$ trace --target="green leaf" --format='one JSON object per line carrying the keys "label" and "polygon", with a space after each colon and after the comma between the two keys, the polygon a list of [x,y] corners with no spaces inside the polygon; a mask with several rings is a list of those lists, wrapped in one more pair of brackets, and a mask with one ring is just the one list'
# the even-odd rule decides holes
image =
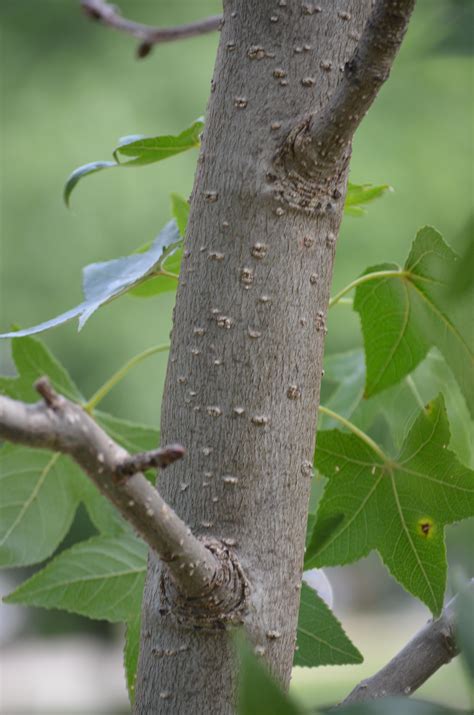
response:
{"label": "green leaf", "polygon": [[[45,450],[31,449],[14,445],[4,445],[0,450],[0,566],[19,566],[37,563],[51,556],[69,530],[86,482],[82,473],[68,457]],[[37,378],[44,375],[48,376],[55,388],[71,399],[80,401],[82,397],[69,375],[41,341],[27,337],[13,342],[12,355],[18,374],[16,378],[4,378],[0,383],[2,393],[19,400],[32,401],[39,397],[33,385]]]}
{"label": "green leaf", "polygon": [[68,208],[70,205],[70,198],[74,188],[83,177],[103,170],[109,168],[117,167],[117,163],[114,161],[96,161],[80,166],[71,173],[66,182],[63,195],[64,201]]}
{"label": "green leaf", "polygon": [[0,451],[0,566],[23,566],[39,562],[49,557],[55,550],[69,530],[79,501],[78,490],[83,478],[82,474],[72,461],[67,457],[44,450],[37,450],[15,445],[4,445]]}
{"label": "green leaf", "polygon": [[20,603],[26,605],[61,609],[96,619],[102,619],[114,622],[125,622],[140,610],[140,601],[146,570],[146,546],[133,535],[112,536],[99,536],[78,544],[60,554],[43,569],[24,583],[4,600],[8,603]]}
{"label": "green leaf", "polygon": [[[74,188],[83,177],[109,168],[123,168],[154,163],[199,146],[200,142],[199,137],[204,125],[202,118],[199,118],[189,127],[177,135],[166,135],[148,138],[141,135],[131,135],[121,138],[113,154],[115,161],[99,161],[86,164],[73,171],[66,181],[64,192],[64,201],[69,208],[71,195]],[[121,156],[132,157],[129,161],[123,162],[119,161]]]}
{"label": "green leaf", "polygon": [[143,165],[154,163],[199,146],[200,142],[199,138],[204,126],[203,118],[199,118],[189,127],[177,135],[165,135],[153,137],[144,137],[120,144],[114,151],[114,156],[119,163],[121,156],[132,157],[130,160],[119,165],[125,167]]}
{"label": "green leaf", "polygon": [[94,413],[94,418],[98,424],[102,426],[113,439],[131,453],[136,452],[147,451],[155,449],[159,446],[160,438],[160,433],[158,429],[150,426],[132,422],[111,415],[102,411],[96,410]]}
{"label": "green leaf", "polygon": [[382,197],[385,193],[393,191],[393,188],[387,184],[375,186],[371,184],[366,184],[360,185],[349,182],[346,197],[344,210],[346,214],[358,217],[367,214],[366,210],[362,206],[362,205],[373,201],[378,198]]}
{"label": "green leaf", "polygon": [[147,298],[154,297],[163,293],[174,291],[176,291],[178,284],[176,279],[165,276],[161,276],[148,279],[138,285],[129,291],[130,295],[136,298]]}
{"label": "green leaf", "polygon": [[[0,564],[4,566],[16,566],[33,564],[48,558],[55,550],[68,531],[80,500],[80,495],[85,479],[78,467],[67,457],[44,450],[34,450],[20,446],[4,445],[0,450]],[[46,375],[57,390],[73,400],[80,401],[82,396],[68,373],[41,341],[26,337],[16,340],[12,345],[12,356],[18,374],[17,378],[1,380],[0,387],[3,393],[15,399],[35,402],[39,397],[32,384],[40,377]]]}
{"label": "green leaf", "polygon": [[81,500],[86,508],[91,521],[100,534],[109,535],[118,535],[132,531],[131,525],[122,517],[118,511],[90,480],[84,478],[81,491]]}
{"label": "green leaf", "polygon": [[238,715],[302,715],[300,710],[290,697],[286,695],[272,678],[264,666],[254,655],[247,644],[241,640],[239,644],[240,665],[239,682]]}
{"label": "green leaf", "polygon": [[[94,418],[116,442],[132,453],[152,450],[158,448],[160,441],[160,434],[159,430],[153,427],[127,421],[99,411],[94,411]],[[145,473],[153,484],[156,478],[156,471],[152,469]],[[97,523],[91,513],[91,517],[97,526]],[[111,507],[114,513],[116,510]],[[102,531],[102,527],[97,527]]]}
{"label": "green leaf", "polygon": [[[381,698],[370,701],[365,701],[337,707],[337,713],[341,715],[467,715],[466,711],[463,711],[434,703],[409,699],[405,697],[395,697],[393,698]],[[320,711],[328,714],[333,712],[333,708],[327,709]]]}
{"label": "green leaf", "polygon": [[472,328],[472,306],[468,305],[466,311],[456,303],[449,303],[450,286],[445,282],[457,260],[457,256],[443,240],[442,236],[434,228],[426,227],[419,231],[404,268],[410,273],[412,285],[416,288],[416,298],[413,302],[414,319],[426,341],[440,350],[456,378],[472,414],[474,417],[474,332]]}
{"label": "green leaf", "polygon": [[[130,526],[96,487],[68,457],[52,452],[10,445],[6,445],[0,449],[0,565],[7,566],[27,565],[43,561],[53,553],[69,530],[78,505],[83,502],[94,525],[103,534],[118,534],[131,530]],[[144,451],[157,447],[159,443],[159,432],[153,428],[128,422],[101,412],[94,416],[112,438],[131,452]],[[155,477],[153,470],[149,477],[153,481]]]}
{"label": "green leaf", "polygon": [[[164,259],[162,263],[162,268],[178,277],[181,265],[183,254],[183,240],[175,248],[175,249],[167,254]],[[174,287],[176,291],[177,283],[175,278]]]}
{"label": "green leaf", "polygon": [[119,138],[116,148],[113,153],[114,157],[118,161],[117,157],[115,156],[118,147],[126,145],[146,138],[146,136],[142,134],[130,134],[132,135],[127,135]]}
{"label": "green leaf", "polygon": [[385,459],[359,436],[336,431],[319,432],[317,441],[316,467],[329,480],[318,508],[316,525],[305,558],[305,568],[345,564],[361,558],[375,548],[392,574],[407,590],[426,604],[437,615],[442,608],[446,577],[444,526],[474,515],[474,472],[461,464],[447,447],[451,438],[443,399],[441,395],[419,414],[406,438],[397,460]]}
{"label": "green leaf", "polygon": [[[0,451],[0,565],[7,566],[27,565],[40,562],[52,555],[69,530],[79,503],[83,502],[94,525],[103,534],[119,534],[130,531],[131,527],[96,487],[68,457],[52,452],[5,444]],[[154,448],[159,444],[159,432],[153,428],[128,422],[101,412],[94,416],[111,437],[131,452],[144,451]],[[155,480],[154,472],[150,472],[150,479]]]}
{"label": "green leaf", "polygon": [[[0,450],[0,565],[11,566],[26,565],[42,561],[52,554],[68,531],[79,503],[83,501],[93,523],[101,533],[118,534],[131,529],[110,503],[84,475],[74,462],[66,456],[44,450],[34,450],[19,446],[5,445]],[[32,384],[39,376],[47,375],[56,389],[74,401],[83,401],[80,392],[64,368],[39,340],[28,337],[13,341],[12,354],[19,377],[0,379],[0,389],[11,398],[28,401],[36,400],[38,396]],[[93,414],[98,424],[103,427],[112,438],[131,453],[153,449],[159,445],[159,431],[154,428],[120,419],[98,410]],[[150,478],[155,479],[152,471]]]}
{"label": "green leaf", "polygon": [[175,219],[181,236],[184,238],[188,221],[190,209],[188,201],[183,197],[175,193],[171,193],[172,215]]}
{"label": "green leaf", "polygon": [[[337,386],[328,399],[324,401],[324,406],[345,417],[350,417],[360,402],[364,394],[365,368],[363,351],[358,349],[342,353],[327,355],[324,360],[324,371],[323,384],[336,382]],[[318,429],[328,429],[336,426],[336,421],[327,415],[321,414],[318,419]]]}
{"label": "green leaf", "polygon": [[352,421],[364,430],[369,429],[377,416],[382,416],[390,428],[391,444],[399,451],[410,426],[416,417],[421,407],[442,391],[451,429],[450,446],[459,458],[470,467],[474,466],[474,444],[472,437],[474,425],[459,387],[451,371],[437,350],[433,349],[418,367],[400,383],[367,400],[362,400],[351,415],[343,414],[347,417],[351,416]]}
{"label": "green leaf", "polygon": [[302,579],[304,583],[308,585],[325,604],[330,608],[332,608],[334,597],[332,586],[324,570],[322,569],[311,569],[304,571]]}
{"label": "green leaf", "polygon": [[325,665],[335,665],[361,663],[363,659],[362,655],[347,637],[341,625],[325,602],[307,585],[303,582],[302,587],[297,632],[297,648],[295,652],[294,665],[299,666],[313,667]]}
{"label": "green leaf", "polygon": [[316,520],[316,514],[314,513],[309,513],[308,516],[307,520],[306,541],[305,540],[306,547],[309,545]]}
{"label": "green leaf", "polygon": [[[371,396],[398,382],[412,371],[426,355],[431,346],[438,347],[452,370],[469,406],[470,412],[474,416],[474,366],[473,333],[470,323],[470,313],[449,301],[450,287],[445,278],[452,272],[456,257],[437,231],[431,227],[425,227],[418,232],[403,271],[396,275],[381,277],[362,283],[357,288],[353,307],[360,315],[364,340],[367,373],[365,395]],[[367,273],[383,270],[397,270],[396,266],[384,264],[369,269]]]}
{"label": "green leaf", "polygon": [[[450,445],[459,458],[469,466],[474,466],[474,444],[472,438],[474,425],[459,387],[444,359],[436,349],[432,349],[426,357],[411,374],[394,386],[368,399],[363,399],[365,376],[364,355],[362,350],[357,349],[349,352],[331,354],[325,358],[324,367],[323,388],[335,384],[336,388],[324,402],[324,406],[347,418],[367,432],[378,418],[382,416],[390,430],[390,438],[385,444],[390,448],[400,449],[408,429],[423,406],[442,391],[444,397],[452,434]],[[322,413],[318,421],[318,429],[329,429],[336,427],[336,421]]]}
{"label": "green leaf", "polygon": [[166,224],[146,252],[112,260],[106,262],[90,264],[83,269],[83,289],[85,301],[74,308],[52,319],[27,329],[1,334],[0,338],[16,338],[38,333],[57,326],[77,317],[79,318],[79,331],[85,323],[100,306],[111,301],[145,280],[151,275],[158,274],[169,253],[178,247],[181,241],[175,220]]}
{"label": "green leaf", "polygon": [[46,375],[56,390],[73,401],[79,401],[83,399],[81,394],[65,369],[41,341],[29,337],[25,337],[12,342],[12,357],[18,374],[17,378],[0,378],[0,394],[4,394],[15,399],[26,401],[36,401],[39,397],[33,385],[37,379]]}
{"label": "green leaf", "polygon": [[[369,397],[378,392],[397,383],[417,366],[428,352],[429,347],[413,320],[411,305],[411,290],[409,281],[404,279],[401,271],[400,276],[374,279],[357,287],[353,306],[360,316],[364,341],[366,360],[366,379],[365,396]],[[368,269],[364,275],[381,271],[398,271],[398,266],[391,264],[381,264]]]}
{"label": "green leaf", "polygon": [[178,282],[178,277],[180,269],[183,252],[182,246],[177,246],[173,252],[167,255],[159,267],[174,275],[170,276],[164,274],[149,278],[139,284],[129,291],[129,294],[134,297],[144,298],[153,297],[163,293],[177,290]]}
{"label": "green leaf", "polygon": [[140,611],[138,614],[128,621],[127,625],[124,652],[124,666],[128,692],[131,705],[133,705],[135,692],[135,686],[139,655],[140,637],[140,630],[141,622]]}

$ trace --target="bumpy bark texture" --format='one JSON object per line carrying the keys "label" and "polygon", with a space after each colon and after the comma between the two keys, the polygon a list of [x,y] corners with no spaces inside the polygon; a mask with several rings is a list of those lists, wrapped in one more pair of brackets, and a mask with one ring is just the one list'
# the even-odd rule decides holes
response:
{"label": "bumpy bark texture", "polygon": [[[242,620],[255,648],[284,686],[289,684],[293,659],[327,312],[336,240],[343,211],[347,177],[347,160],[334,167],[324,188],[310,187],[309,203],[290,201],[281,189],[282,162],[277,160],[290,129],[314,111],[323,111],[341,78],[344,64],[351,56],[372,7],[371,0],[319,0],[318,4],[297,0],[233,0],[225,3],[224,20],[195,186],[176,306],[162,417],[162,440],[182,443],[187,450],[185,458],[160,475],[160,493],[197,535],[219,541],[236,555],[247,580],[246,594],[238,578],[242,608],[234,620]],[[235,712],[235,666],[230,633],[223,621],[231,619],[237,602],[220,607],[224,617],[193,619],[193,603],[186,618],[186,605],[173,603],[165,568],[151,555],[143,607],[142,640],[135,710],[140,715],[229,715]],[[298,176],[292,175],[291,186],[298,187]]]}

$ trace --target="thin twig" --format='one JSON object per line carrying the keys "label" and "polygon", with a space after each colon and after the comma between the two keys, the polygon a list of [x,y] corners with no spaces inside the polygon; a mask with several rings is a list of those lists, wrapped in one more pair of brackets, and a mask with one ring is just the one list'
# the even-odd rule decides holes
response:
{"label": "thin twig", "polygon": [[142,471],[145,471],[151,468],[165,468],[177,460],[183,457],[184,453],[184,448],[178,444],[173,444],[163,448],[135,454],[131,455],[120,464],[117,468],[117,473],[122,477],[128,477]]}
{"label": "thin twig", "polygon": [[[384,697],[397,696],[407,696],[413,693],[441,667],[451,661],[460,652],[455,637],[456,615],[456,596],[445,607],[440,617],[427,623],[397,655],[385,666],[378,673],[357,685],[341,705]],[[470,581],[469,588],[474,589],[474,580]]]}
{"label": "thin twig", "polygon": [[[78,405],[57,394],[46,378],[41,378],[35,386],[46,402],[27,404],[0,395],[0,438],[34,448],[45,448],[71,456],[124,517],[130,522],[145,541],[168,565],[178,588],[188,597],[201,595],[218,578],[219,566],[214,554],[197,538],[164,500],[143,474],[129,467],[135,460],[123,448],[113,441],[89,415]],[[175,445],[151,453],[146,463],[146,454],[136,457],[137,466],[160,466],[182,456],[184,452],[182,447]],[[133,476],[123,479],[123,470]]]}
{"label": "thin twig", "polygon": [[59,397],[55,390],[52,388],[51,384],[47,378],[42,377],[37,380],[35,384],[35,388],[39,395],[42,396],[47,406],[52,409],[56,409],[60,406],[61,402]]}
{"label": "thin twig", "polygon": [[168,343],[151,347],[136,355],[128,361],[103,384],[83,406],[83,407],[90,415],[96,407],[119,382],[128,374],[130,370],[136,366],[148,357],[169,350],[170,345]]}
{"label": "thin twig", "polygon": [[138,57],[142,58],[148,55],[154,45],[161,43],[184,39],[216,31],[220,28],[222,21],[222,15],[212,16],[182,25],[163,28],[154,27],[132,21],[122,17],[116,7],[109,4],[104,0],[81,0],[81,6],[86,15],[92,19],[99,21],[110,27],[133,36],[140,40],[137,52]]}

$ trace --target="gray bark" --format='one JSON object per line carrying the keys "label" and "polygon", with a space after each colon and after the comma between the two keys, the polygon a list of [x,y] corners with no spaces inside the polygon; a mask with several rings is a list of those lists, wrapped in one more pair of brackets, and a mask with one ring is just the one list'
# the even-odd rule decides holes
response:
{"label": "gray bark", "polygon": [[[341,705],[391,696],[409,696],[425,683],[439,668],[448,663],[459,654],[459,646],[456,640],[457,615],[456,610],[456,596],[445,607],[440,617],[429,621],[390,662],[374,675],[358,684],[345,699]],[[470,580],[469,588],[474,589],[474,580]]]}
{"label": "gray bark", "polygon": [[[348,164],[334,167],[333,178],[307,210],[290,206],[279,187],[281,169],[274,160],[292,127],[311,113],[324,110],[341,77],[342,68],[351,56],[371,8],[371,0],[321,1],[319,6],[297,0],[242,0],[227,3],[195,186],[175,312],[171,351],[162,410],[162,439],[182,442],[187,456],[160,476],[160,493],[197,535],[217,537],[235,551],[250,585],[244,624],[253,644],[285,688],[289,683],[293,658],[325,332],[325,326],[335,248],[343,208]],[[197,629],[177,616],[162,596],[166,575],[158,559],[151,553],[142,614],[142,636],[135,713],[230,715],[235,712],[235,668],[230,633],[220,628]],[[267,636],[271,632],[282,633],[278,639]]]}

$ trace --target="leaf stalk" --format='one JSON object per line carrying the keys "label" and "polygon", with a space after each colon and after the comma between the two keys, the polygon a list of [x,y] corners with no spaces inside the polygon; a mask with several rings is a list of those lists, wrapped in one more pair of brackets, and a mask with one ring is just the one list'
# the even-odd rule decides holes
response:
{"label": "leaf stalk", "polygon": [[127,375],[130,370],[147,358],[155,354],[168,351],[170,346],[168,343],[151,347],[140,353],[129,360],[102,385],[83,406],[83,409],[90,414],[114,387]]}

